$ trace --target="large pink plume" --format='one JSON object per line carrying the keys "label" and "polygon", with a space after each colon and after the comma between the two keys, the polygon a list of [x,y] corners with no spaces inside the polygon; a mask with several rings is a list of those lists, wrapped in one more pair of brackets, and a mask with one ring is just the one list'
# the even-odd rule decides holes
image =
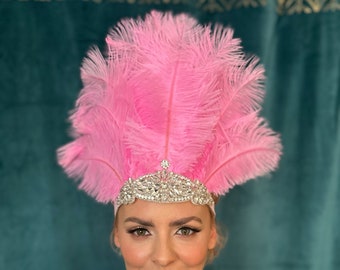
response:
{"label": "large pink plume", "polygon": [[256,58],[246,59],[241,50],[239,39],[233,38],[233,30],[220,26],[212,27],[199,25],[196,20],[184,14],[175,16],[169,13],[152,12],[142,20],[123,20],[110,33],[107,38],[107,57],[103,57],[96,47],[90,51],[82,66],[82,79],[84,85],[71,116],[72,134],[75,140],[58,151],[59,162],[70,176],[80,180],[80,187],[101,202],[115,201],[121,187],[129,177],[134,178],[159,170],[161,160],[168,160],[172,171],[200,181],[205,184],[210,192],[221,195],[235,185],[268,173],[276,168],[281,154],[281,144],[278,135],[269,129],[259,114],[264,93],[262,83],[264,79],[264,71]]}

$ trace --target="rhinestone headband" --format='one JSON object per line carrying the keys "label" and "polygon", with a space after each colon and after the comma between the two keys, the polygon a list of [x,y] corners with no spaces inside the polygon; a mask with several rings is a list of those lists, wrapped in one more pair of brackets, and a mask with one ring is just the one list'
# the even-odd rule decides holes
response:
{"label": "rhinestone headband", "polygon": [[144,175],[135,180],[130,178],[123,186],[114,204],[116,210],[123,204],[132,204],[136,199],[140,199],[160,203],[174,203],[191,201],[193,204],[200,205],[207,205],[213,208],[214,206],[214,201],[211,195],[203,184],[197,180],[193,181],[186,177],[170,171],[168,171],[169,165],[168,161],[162,161],[161,166],[164,169],[151,174]]}

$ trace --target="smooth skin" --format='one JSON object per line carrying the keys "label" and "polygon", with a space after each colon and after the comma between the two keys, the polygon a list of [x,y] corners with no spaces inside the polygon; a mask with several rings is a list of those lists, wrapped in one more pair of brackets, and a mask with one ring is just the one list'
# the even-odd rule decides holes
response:
{"label": "smooth skin", "polygon": [[164,204],[140,200],[136,200],[133,204],[127,205],[122,205],[119,209],[116,218],[114,237],[115,244],[120,250],[125,262],[126,270],[157,270],[161,269],[168,270],[202,270],[205,266],[209,250],[211,250],[215,247],[217,238],[216,227],[214,220],[209,210],[208,206],[195,205],[190,202]]}

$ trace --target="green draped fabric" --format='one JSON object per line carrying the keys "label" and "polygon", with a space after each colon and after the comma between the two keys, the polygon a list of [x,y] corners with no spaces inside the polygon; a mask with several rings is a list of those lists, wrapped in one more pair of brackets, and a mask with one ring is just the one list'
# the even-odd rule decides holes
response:
{"label": "green draped fabric", "polygon": [[56,163],[55,150],[70,140],[66,131],[70,127],[66,120],[80,89],[79,65],[91,45],[98,44],[103,48],[105,33],[121,17],[142,15],[154,8],[179,12],[189,12],[203,23],[216,22],[234,27],[236,37],[241,37],[246,51],[259,56],[267,71],[267,93],[262,114],[268,118],[273,129],[281,133],[285,151],[279,170],[268,177],[234,188],[217,206],[217,219],[228,231],[228,243],[216,261],[205,269],[227,270],[340,270],[340,210],[340,171],[340,1],[280,1],[241,0],[237,1],[125,0],[19,0],[13,1],[1,0],[0,5],[0,233],[0,270],[35,270],[39,269],[62,270],[124,269],[123,260],[110,248],[109,237],[113,221],[113,211],[111,206],[99,204],[77,189],[75,183],[68,179]]}

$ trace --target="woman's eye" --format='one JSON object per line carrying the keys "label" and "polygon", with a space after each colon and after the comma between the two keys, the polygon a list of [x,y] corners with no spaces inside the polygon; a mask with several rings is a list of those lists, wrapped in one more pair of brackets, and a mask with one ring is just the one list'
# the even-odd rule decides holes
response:
{"label": "woman's eye", "polygon": [[142,236],[146,236],[150,235],[150,233],[147,229],[143,228],[137,228],[135,229],[129,230],[128,233],[132,234],[139,237]]}
{"label": "woman's eye", "polygon": [[184,228],[180,228],[177,232],[176,234],[184,236],[189,236],[195,233],[199,232],[199,230],[197,229],[186,227],[182,227]]}

